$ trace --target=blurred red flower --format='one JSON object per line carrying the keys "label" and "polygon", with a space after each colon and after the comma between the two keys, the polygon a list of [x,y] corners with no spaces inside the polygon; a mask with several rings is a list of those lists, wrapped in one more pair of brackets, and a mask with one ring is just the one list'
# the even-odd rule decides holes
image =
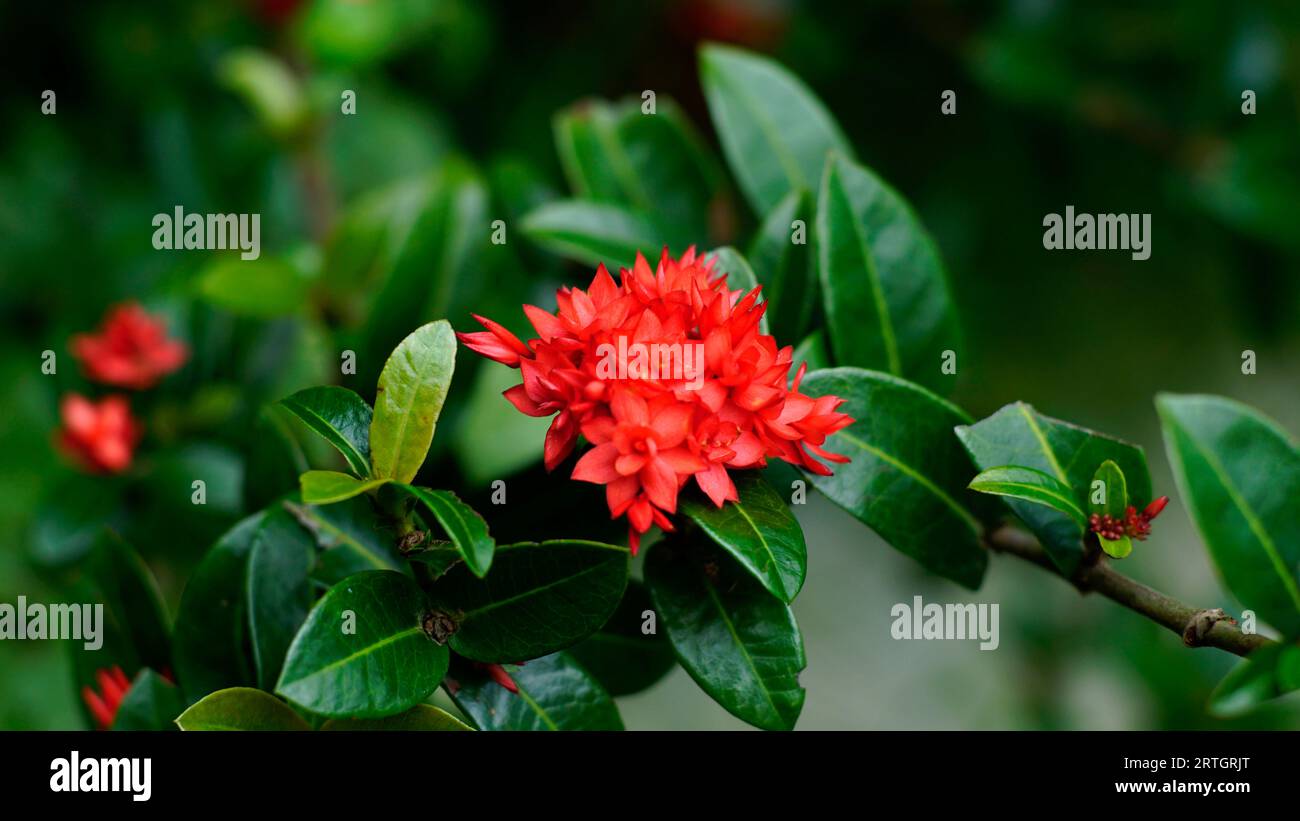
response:
{"label": "blurred red flower", "polygon": [[132,684],[119,666],[115,665],[110,668],[98,670],[95,675],[99,688],[99,692],[88,686],[82,686],[82,697],[96,723],[100,729],[107,730],[112,726],[121,703]]}
{"label": "blurred red flower", "polygon": [[168,338],[162,319],[149,315],[138,303],[130,302],[113,307],[106,316],[98,334],[80,334],[73,337],[70,347],[73,354],[80,362],[87,377],[101,383],[138,390],[152,387],[164,376],[178,369],[187,360],[188,352],[184,343]]}
{"label": "blurred red flower", "polygon": [[118,473],[130,467],[134,449],[140,438],[141,428],[132,416],[126,398],[122,396],[108,396],[97,403],[77,394],[69,394],[62,399],[60,409],[63,426],[57,433],[57,441],[64,451],[85,468],[95,472]]}
{"label": "blurred red flower", "polygon": [[[801,365],[791,384],[792,347],[778,348],[774,338],[758,329],[766,305],[758,302],[760,287],[748,292],[727,289],[725,273],[715,273],[713,260],[698,258],[693,248],[674,261],[665,249],[656,270],[639,253],[632,270],[622,269],[617,284],[602,264],[588,290],[564,287],[557,294],[557,314],[527,304],[522,308],[539,336],[526,344],[498,323],[476,316],[487,331],[457,334],[466,346],[490,359],[521,369],[523,382],[503,394],[520,412],[538,417],[555,415],[544,445],[544,464],[551,471],[573,451],[580,433],[595,446],[577,461],[571,478],[605,485],[611,515],[629,517],[629,544],[635,554],[640,538],[654,523],[671,532],[679,489],[692,477],[717,507],[738,498],[728,469],[756,468],[773,456],[825,476],[832,472],[819,459],[846,463],[848,459],[821,449],[826,437],[852,423],[850,416],[836,411],[844,400],[831,396],[812,398],[797,390],[806,366]],[[675,368],[657,368],[675,358]]]}

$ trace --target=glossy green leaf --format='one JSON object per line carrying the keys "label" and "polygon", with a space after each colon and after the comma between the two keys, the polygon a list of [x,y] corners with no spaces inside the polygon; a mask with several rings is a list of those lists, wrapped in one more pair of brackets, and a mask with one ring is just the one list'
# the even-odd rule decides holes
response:
{"label": "glossy green leaf", "polygon": [[395,536],[384,528],[369,498],[359,497],[344,502],[322,506],[299,505],[289,501],[281,502],[314,538],[317,545],[323,551],[311,576],[329,587],[356,572],[379,569],[401,570],[404,564],[396,546]]}
{"label": "glossy green leaf", "polygon": [[174,719],[181,713],[185,706],[179,689],[150,668],[143,668],[135,677],[117,709],[112,726],[112,730],[174,730]]}
{"label": "glossy green leaf", "polygon": [[448,644],[457,654],[483,662],[519,662],[549,654],[572,645],[602,628],[622,598],[628,575],[629,554],[625,548],[596,542],[554,540],[545,542],[502,545],[497,548],[491,572],[481,580],[462,564],[451,568],[435,585],[430,597],[456,626]]}
{"label": "glossy green leaf", "polygon": [[312,593],[309,577],[315,562],[315,550],[311,537],[295,520],[291,512],[279,505],[268,510],[253,537],[245,580],[249,631],[259,686],[269,690],[277,680],[287,650],[312,605]]}
{"label": "glossy green leaf", "polygon": [[563,257],[588,265],[606,264],[613,272],[622,267],[632,268],[638,251],[654,260],[667,243],[649,218],[622,206],[573,200],[560,200],[544,204],[531,212],[524,219],[522,228],[528,236],[544,248]]}
{"label": "glossy green leaf", "polygon": [[664,240],[677,247],[707,240],[708,209],[719,187],[720,171],[695,130],[673,101],[660,95],[653,114],[643,113],[641,100],[628,100],[613,104],[598,100],[584,100],[560,112],[553,121],[557,150],[566,178],[574,192],[583,199],[620,205],[653,217],[665,230]]}
{"label": "glossy green leaf", "polygon": [[506,670],[520,692],[513,693],[494,681],[484,672],[462,662],[454,668],[447,688],[457,706],[480,730],[623,730],[623,724],[612,698],[594,678],[566,653],[558,653],[529,661],[522,666],[508,665]]}
{"label": "glossy green leaf", "polygon": [[[714,263],[714,274],[725,273],[727,278],[727,287],[733,290],[742,290],[746,295],[759,285],[755,272],[745,258],[735,249],[728,245],[710,252]],[[768,333],[768,324],[766,314],[760,321],[760,332]],[[765,296],[761,291],[758,302],[764,302]]]}
{"label": "glossy green leaf", "polygon": [[310,469],[306,452],[299,438],[300,425],[295,422],[294,415],[279,405],[266,405],[259,409],[251,434],[244,444],[243,480],[241,497],[243,510],[258,510],[273,504],[290,488],[296,485],[300,475]]}
{"label": "glossy green leaf", "polygon": [[631,694],[647,689],[663,678],[676,664],[675,655],[664,631],[658,630],[658,620],[648,593],[640,582],[629,580],[624,596],[614,614],[599,631],[565,652],[576,660],[614,696]]}
{"label": "glossy green leaf", "polygon": [[87,575],[104,605],[105,628],[118,634],[130,647],[140,666],[147,666],[157,670],[169,669],[171,665],[171,620],[154,576],[139,554],[117,534],[105,528],[91,549],[87,564]]}
{"label": "glossy green leaf", "polygon": [[816,489],[873,529],[887,542],[935,572],[971,588],[978,587],[987,564],[987,553],[982,544],[982,504],[979,495],[966,488],[973,471],[969,459],[952,433],[953,426],[969,421],[963,411],[922,387],[886,374],[852,368],[834,368],[808,373],[801,389],[810,396],[835,395],[847,401],[838,409],[856,419],[855,423],[827,439],[825,449],[851,458],[848,464],[833,464],[834,476],[809,476]]}
{"label": "glossy green leaf", "polygon": [[454,493],[446,490],[434,490],[402,484],[402,489],[418,500],[437,521],[460,554],[470,571],[479,578],[485,577],[492,565],[495,543],[488,531],[487,524],[481,516]]}
{"label": "glossy green leaf", "polygon": [[982,493],[1004,496],[1048,507],[1066,514],[1082,528],[1087,518],[1075,500],[1073,490],[1056,478],[1033,468],[1018,466],[1005,466],[988,469],[977,475],[969,484],[970,488]]}
{"label": "glossy green leaf", "polygon": [[958,349],[958,330],[943,264],[934,243],[906,202],[868,169],[836,155],[827,162],[817,209],[816,238],[819,274],[829,340],[836,362],[890,373],[933,387],[949,385],[951,377],[943,374],[940,367],[944,351]]}
{"label": "glossy green leaf", "polygon": [[312,611],[290,647],[276,692],[310,712],[329,717],[376,718],[400,713],[423,701],[439,684],[448,666],[447,648],[434,642],[424,630],[428,607],[423,593],[409,577],[390,571],[369,571],[354,575],[334,586]]}
{"label": "glossy green leaf", "polygon": [[256,672],[250,651],[245,652],[248,635],[245,583],[246,568],[254,537],[261,526],[265,514],[259,512],[241,521],[219,539],[208,552],[187,583],[179,607],[174,636],[175,671],[189,703],[206,694],[230,687],[256,684]]}
{"label": "glossy green leaf", "polygon": [[680,503],[681,513],[696,522],[712,540],[726,550],[771,593],[786,603],[792,602],[803,585],[807,564],[807,551],[802,530],[784,498],[756,471],[740,471],[733,475],[739,502],[726,502],[720,509],[702,494],[683,494]]}
{"label": "glossy green leaf", "polygon": [[804,704],[805,692],[797,680],[806,663],[802,639],[790,608],[772,595],[724,553],[712,551],[704,542],[683,545],[669,541],[653,545],[645,563],[646,580],[661,626],[665,629],[680,663],[703,690],[728,711],[745,722],[764,729],[792,729]]}
{"label": "glossy green leaf", "polygon": [[343,455],[350,467],[358,476],[365,477],[370,473],[369,439],[373,413],[369,405],[353,391],[335,386],[324,386],[306,389],[280,401],[280,405],[294,413],[309,427],[321,435]]}
{"label": "glossy green leaf", "polygon": [[813,208],[808,194],[803,191],[791,191],[765,216],[750,245],[748,257],[769,304],[767,318],[778,341],[782,343],[791,343],[803,335],[811,319],[817,290],[815,261],[812,254],[811,233],[814,229]]}
{"label": "glossy green leaf", "polygon": [[319,728],[323,731],[469,731],[473,729],[447,712],[434,706],[426,704],[419,704],[405,712],[383,718],[371,719],[330,719]]}
{"label": "glossy green leaf", "polygon": [[184,731],[310,731],[309,725],[287,705],[264,691],[243,687],[235,687],[211,693],[197,702],[175,719],[175,723]]}
{"label": "glossy green leaf", "polygon": [[[1096,515],[1107,515],[1120,520],[1124,519],[1128,502],[1128,495],[1125,477],[1118,465],[1112,460],[1107,460],[1100,465],[1094,475],[1089,490],[1089,513]],[[1132,552],[1132,540],[1126,536],[1116,540],[1107,539],[1099,535],[1098,540],[1104,552],[1113,558],[1124,558]]]}
{"label": "glossy green leaf", "polygon": [[853,150],[828,111],[801,80],[770,59],[729,46],[710,44],[700,49],[700,77],[710,113],[729,166],[756,214],[767,215],[791,190],[815,191],[827,154],[832,150],[849,157]]}
{"label": "glossy green leaf", "polygon": [[1167,450],[1180,493],[1225,583],[1238,599],[1287,636],[1300,636],[1300,454],[1293,440],[1277,424],[1249,406],[1221,397],[1161,394],[1156,402],[1164,431]]}
{"label": "glossy green leaf", "polygon": [[1273,644],[1258,649],[1231,671],[1219,684],[1210,697],[1209,708],[1213,714],[1224,717],[1241,715],[1269,700],[1300,690],[1300,646],[1293,645]]}
{"label": "glossy green leaf", "polygon": [[205,300],[217,307],[236,315],[264,319],[300,314],[306,302],[310,281],[286,260],[266,256],[248,260],[241,259],[237,252],[232,251],[214,258],[199,274],[197,290]]}
{"label": "glossy green leaf", "polygon": [[441,320],[420,327],[401,342],[389,358],[380,377],[370,435],[372,470],[374,476],[408,483],[415,476],[425,458],[452,379],[455,363],[456,339],[449,323]]}
{"label": "glossy green leaf", "polygon": [[[977,424],[957,427],[956,434],[980,470],[1011,464],[1032,468],[1054,477],[1071,488],[1079,509],[1087,509],[1090,484],[1096,469],[1107,459],[1115,461],[1125,475],[1130,502],[1140,508],[1151,500],[1151,484],[1145,456],[1141,448],[1118,439],[1041,414],[1028,404],[1018,402],[1006,406]],[[1015,499],[1006,499],[1009,507],[1039,539],[1056,565],[1067,577],[1073,574],[1083,556],[1083,527],[1072,518],[1049,508]]]}
{"label": "glossy green leaf", "polygon": [[299,477],[302,500],[306,503],[316,505],[326,505],[347,500],[387,484],[391,480],[384,478],[362,480],[341,472],[324,470],[312,470],[304,473]]}

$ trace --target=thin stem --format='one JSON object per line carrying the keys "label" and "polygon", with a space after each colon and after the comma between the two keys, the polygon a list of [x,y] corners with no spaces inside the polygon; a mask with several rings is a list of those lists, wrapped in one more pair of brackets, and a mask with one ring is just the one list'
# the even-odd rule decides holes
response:
{"label": "thin stem", "polygon": [[[1101,557],[1093,561],[1085,561],[1073,577],[1067,579],[1082,593],[1098,593],[1182,636],[1185,644],[1192,647],[1204,646],[1213,647],[1242,656],[1275,642],[1261,635],[1244,633],[1218,610],[1200,609],[1179,601],[1131,579],[1116,570]],[[991,532],[986,540],[990,550],[1020,558],[1064,578],[1038,541],[1025,532],[1008,525]]]}

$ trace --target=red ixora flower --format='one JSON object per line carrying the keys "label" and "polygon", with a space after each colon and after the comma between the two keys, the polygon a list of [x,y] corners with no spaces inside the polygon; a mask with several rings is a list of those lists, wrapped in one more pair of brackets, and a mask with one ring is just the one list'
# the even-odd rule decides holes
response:
{"label": "red ixora flower", "polygon": [[95,676],[98,686],[98,692],[89,686],[82,686],[82,698],[99,728],[106,730],[112,726],[121,703],[131,686],[130,681],[119,666],[115,665],[110,668],[97,670]]}
{"label": "red ixora flower", "polygon": [[814,398],[798,392],[806,366],[801,364],[791,384],[792,347],[781,347],[758,327],[767,305],[758,302],[760,287],[748,292],[727,289],[725,275],[691,249],[675,261],[665,248],[656,269],[639,253],[632,270],[622,269],[617,283],[602,264],[587,290],[565,287],[557,292],[558,311],[553,314],[529,304],[522,308],[539,336],[526,344],[498,323],[476,315],[486,331],[457,334],[463,344],[484,356],[521,370],[523,381],[503,394],[520,412],[537,417],[554,416],[544,446],[545,467],[551,471],[573,451],[580,433],[594,446],[577,461],[571,478],[605,485],[610,514],[629,518],[629,545],[635,554],[641,536],[655,524],[671,532],[679,490],[692,478],[717,507],[738,497],[728,469],[760,468],[773,456],[825,476],[832,471],[816,457],[841,464],[849,459],[822,449],[826,438],[854,421],[837,410],[844,400],[833,396]]}
{"label": "red ixora flower", "polygon": [[127,399],[122,396],[108,396],[97,403],[77,394],[69,394],[62,399],[60,409],[63,426],[57,433],[57,442],[65,452],[85,468],[94,472],[119,473],[130,466],[134,449],[140,438],[141,428],[132,416]]}
{"label": "red ixora flower", "polygon": [[178,369],[189,356],[184,343],[168,338],[163,320],[147,313],[137,302],[127,302],[109,310],[98,334],[80,334],[73,337],[70,346],[72,353],[80,362],[87,377],[102,383],[135,390],[151,388],[164,376]]}

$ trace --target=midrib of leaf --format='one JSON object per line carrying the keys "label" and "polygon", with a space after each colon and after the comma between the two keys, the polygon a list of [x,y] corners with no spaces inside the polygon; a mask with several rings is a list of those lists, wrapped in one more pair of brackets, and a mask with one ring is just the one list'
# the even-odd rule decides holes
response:
{"label": "midrib of leaf", "polygon": [[573,181],[577,194],[586,197],[591,196],[592,186],[583,171],[582,164],[578,159],[573,134],[573,117],[565,117],[560,120],[559,129],[561,138],[557,140],[557,152],[559,156],[562,168],[567,176]]}
{"label": "midrib of leaf", "polygon": [[521,686],[517,680],[515,683],[520,696],[529,707],[546,725],[549,729],[558,731],[558,725],[550,719],[549,715],[528,692],[526,688]]}
{"label": "midrib of leaf", "polygon": [[[410,403],[403,406],[399,416],[399,424],[397,430],[397,435],[394,440],[395,451],[392,455],[392,463],[390,467],[390,473],[394,476],[398,475],[401,454],[404,449],[405,433],[408,421],[419,398],[419,389],[418,386]],[[402,355],[411,373],[416,375],[418,381],[419,375],[414,363],[413,352],[408,349],[402,349]]]}
{"label": "midrib of leaf", "polygon": [[718,595],[712,584],[705,578],[704,584],[712,603],[736,645],[740,651],[745,663],[754,675],[767,702],[772,709],[778,721],[784,721],[783,716],[773,700],[766,681],[757,668],[751,655],[726,612]]}
{"label": "midrib of leaf", "polygon": [[495,601],[481,607],[464,613],[464,620],[468,620],[479,615],[532,596],[557,586],[576,580],[587,574],[603,568],[603,563],[591,566],[569,576],[541,585],[507,598]]}
{"label": "midrib of leaf", "polygon": [[[784,591],[784,581],[781,577],[779,566],[773,551],[763,534],[753,520],[748,514],[743,505],[739,504],[734,505],[736,510],[745,520],[758,538],[762,546],[769,557],[769,565],[777,567],[778,573],[778,579]],[[762,569],[766,571],[766,567]]]}
{"label": "midrib of leaf", "polygon": [[369,477],[369,467],[366,460],[354,446],[351,441],[326,419],[314,410],[296,401],[293,405],[296,411],[305,412],[320,423],[323,427],[317,427],[308,422],[311,427],[334,444],[343,448],[349,465],[365,476]]}
{"label": "midrib of leaf", "polygon": [[[1184,435],[1198,453],[1204,458],[1230,498],[1246,520],[1250,529],[1260,544],[1296,608],[1300,612],[1300,588],[1289,573],[1285,562],[1281,556],[1267,531],[1252,509],[1233,484],[1219,460],[1209,451],[1203,448],[1197,440],[1184,428]],[[1191,493],[1186,496],[1193,498]],[[1176,421],[1171,423],[1177,425]]]}
{"label": "midrib of leaf", "polygon": [[[841,178],[840,187],[844,194],[842,199],[848,213],[853,217],[850,221],[855,239],[866,268],[881,327],[882,335],[886,350],[890,373],[901,376],[902,372],[896,337],[889,308],[885,300],[882,284],[864,233],[847,195]],[[833,176],[840,177],[833,171]]]}
{"label": "midrib of leaf", "polygon": [[793,188],[809,188],[800,168],[792,156],[787,153],[779,139],[779,132],[762,112],[761,108],[755,105],[753,100],[742,90],[715,69],[710,72],[721,85],[728,86],[735,94],[738,100],[744,103],[760,127],[761,131],[776,155],[781,166]]}
{"label": "midrib of leaf", "polygon": [[985,484],[988,488],[997,487],[1018,488],[1031,491],[1035,491],[1043,495],[1056,500],[1064,504],[1069,507],[1071,511],[1078,512],[1081,518],[1084,514],[1071,499],[1065,497],[1044,489],[1039,486],[1010,481],[998,481]]}
{"label": "midrib of leaf", "polygon": [[422,633],[422,628],[417,625],[386,637],[380,641],[370,644],[347,656],[322,667],[302,677],[282,684],[286,687],[308,681],[332,670],[350,663],[357,659],[368,655],[383,647],[396,642],[409,636]]}
{"label": "midrib of leaf", "polygon": [[968,511],[940,488],[910,466],[889,454],[851,434],[848,430],[842,430],[837,435],[851,442],[895,467],[927,489],[962,519],[978,538],[981,531],[979,521]]}
{"label": "midrib of leaf", "polygon": [[319,528],[326,531],[337,538],[342,542],[351,546],[379,569],[392,570],[391,566],[384,562],[372,551],[350,534],[319,516],[308,513]]}
{"label": "midrib of leaf", "polygon": [[1031,431],[1040,445],[1058,479],[1069,486],[1069,481],[1046,438],[1033,415],[1023,403],[1017,406],[1019,411],[1025,419]]}
{"label": "midrib of leaf", "polygon": [[595,114],[593,119],[597,138],[609,156],[615,175],[628,198],[639,208],[650,210],[654,206],[644,188],[640,185],[635,171],[631,166],[615,134],[609,112],[602,108]]}

